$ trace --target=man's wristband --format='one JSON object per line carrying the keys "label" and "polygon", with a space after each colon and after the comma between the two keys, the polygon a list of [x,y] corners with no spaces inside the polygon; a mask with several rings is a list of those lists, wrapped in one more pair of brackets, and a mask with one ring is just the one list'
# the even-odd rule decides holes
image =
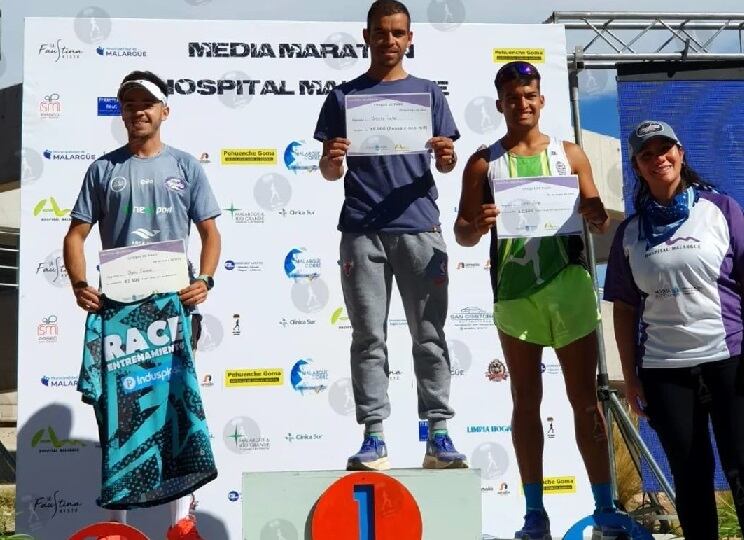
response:
{"label": "man's wristband", "polygon": [[79,280],[72,285],[73,289],[87,288],[90,285],[84,280]]}

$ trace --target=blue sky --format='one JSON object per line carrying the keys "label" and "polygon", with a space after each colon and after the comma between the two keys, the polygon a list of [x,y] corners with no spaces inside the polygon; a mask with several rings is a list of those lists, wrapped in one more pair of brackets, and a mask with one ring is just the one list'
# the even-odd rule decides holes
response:
{"label": "blue sky", "polygon": [[[19,83],[22,78],[22,62],[23,18],[29,16],[48,16],[75,17],[87,13],[103,13],[112,18],[227,19],[359,21],[364,21],[371,0],[273,0],[266,2],[254,0],[130,0],[126,3],[119,0],[0,0],[1,19],[0,36],[2,55],[0,62],[0,88]],[[541,23],[555,11],[581,11],[664,12],[670,9],[670,2],[660,0],[532,0],[528,2],[508,2],[497,0],[410,0],[406,2],[415,23],[430,23],[432,15],[445,3],[466,23]],[[593,70],[591,75],[583,74],[580,80],[580,96],[582,127],[616,137],[619,131],[613,70]],[[705,10],[711,13],[731,13],[743,11],[739,0],[707,0]],[[675,12],[692,12],[701,10],[701,2],[693,0],[677,0],[673,5]],[[575,45],[586,43],[588,34],[571,30],[567,35],[568,47],[571,51]],[[716,41],[718,52],[734,52],[739,49],[733,34],[731,38]],[[595,52],[610,52],[607,48],[598,47]]]}

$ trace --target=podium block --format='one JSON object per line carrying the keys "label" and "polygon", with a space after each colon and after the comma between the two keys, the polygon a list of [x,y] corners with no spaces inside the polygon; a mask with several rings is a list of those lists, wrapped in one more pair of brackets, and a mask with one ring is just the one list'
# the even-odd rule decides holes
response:
{"label": "podium block", "polygon": [[[242,486],[243,540],[413,540],[412,536],[404,537],[403,530],[389,521],[399,520],[410,526],[415,520],[410,511],[420,514],[421,539],[430,540],[481,540],[481,479],[477,470],[466,469],[446,470],[398,469],[380,473],[336,471],[243,473]],[[379,480],[389,480],[381,484],[402,485],[401,489],[395,492],[381,487]],[[405,515],[394,516],[396,510],[405,507]],[[332,537],[326,532],[330,526],[336,527]]]}

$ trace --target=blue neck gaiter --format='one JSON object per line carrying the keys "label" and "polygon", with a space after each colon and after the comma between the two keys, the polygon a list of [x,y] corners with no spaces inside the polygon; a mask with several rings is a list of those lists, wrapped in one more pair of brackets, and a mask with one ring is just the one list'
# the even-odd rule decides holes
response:
{"label": "blue neck gaiter", "polygon": [[659,203],[649,195],[638,210],[640,223],[639,232],[639,240],[647,240],[646,249],[650,249],[669,239],[686,220],[689,216],[690,210],[700,197],[694,187],[689,187],[676,195],[668,205],[663,205]]}

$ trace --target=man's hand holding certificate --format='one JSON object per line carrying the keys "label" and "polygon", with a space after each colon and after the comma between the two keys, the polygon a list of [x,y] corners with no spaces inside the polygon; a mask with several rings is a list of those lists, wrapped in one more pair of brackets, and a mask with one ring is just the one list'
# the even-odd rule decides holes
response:
{"label": "man's hand holding certificate", "polygon": [[138,300],[155,293],[176,292],[189,286],[188,264],[184,241],[174,240],[100,251],[100,272],[103,294],[112,299],[125,302]]}
{"label": "man's hand holding certificate", "polygon": [[412,93],[410,94],[381,94],[367,95],[353,94],[345,97],[347,139],[351,140],[347,155],[393,155],[428,151],[427,143],[432,137],[432,124],[431,95],[426,93]]}
{"label": "man's hand holding certificate", "polygon": [[578,212],[579,204],[578,176],[562,176],[558,177],[538,177],[493,182],[494,200],[500,211],[496,221],[499,238],[521,237],[525,238],[546,236],[580,234],[582,230],[582,218]]}

